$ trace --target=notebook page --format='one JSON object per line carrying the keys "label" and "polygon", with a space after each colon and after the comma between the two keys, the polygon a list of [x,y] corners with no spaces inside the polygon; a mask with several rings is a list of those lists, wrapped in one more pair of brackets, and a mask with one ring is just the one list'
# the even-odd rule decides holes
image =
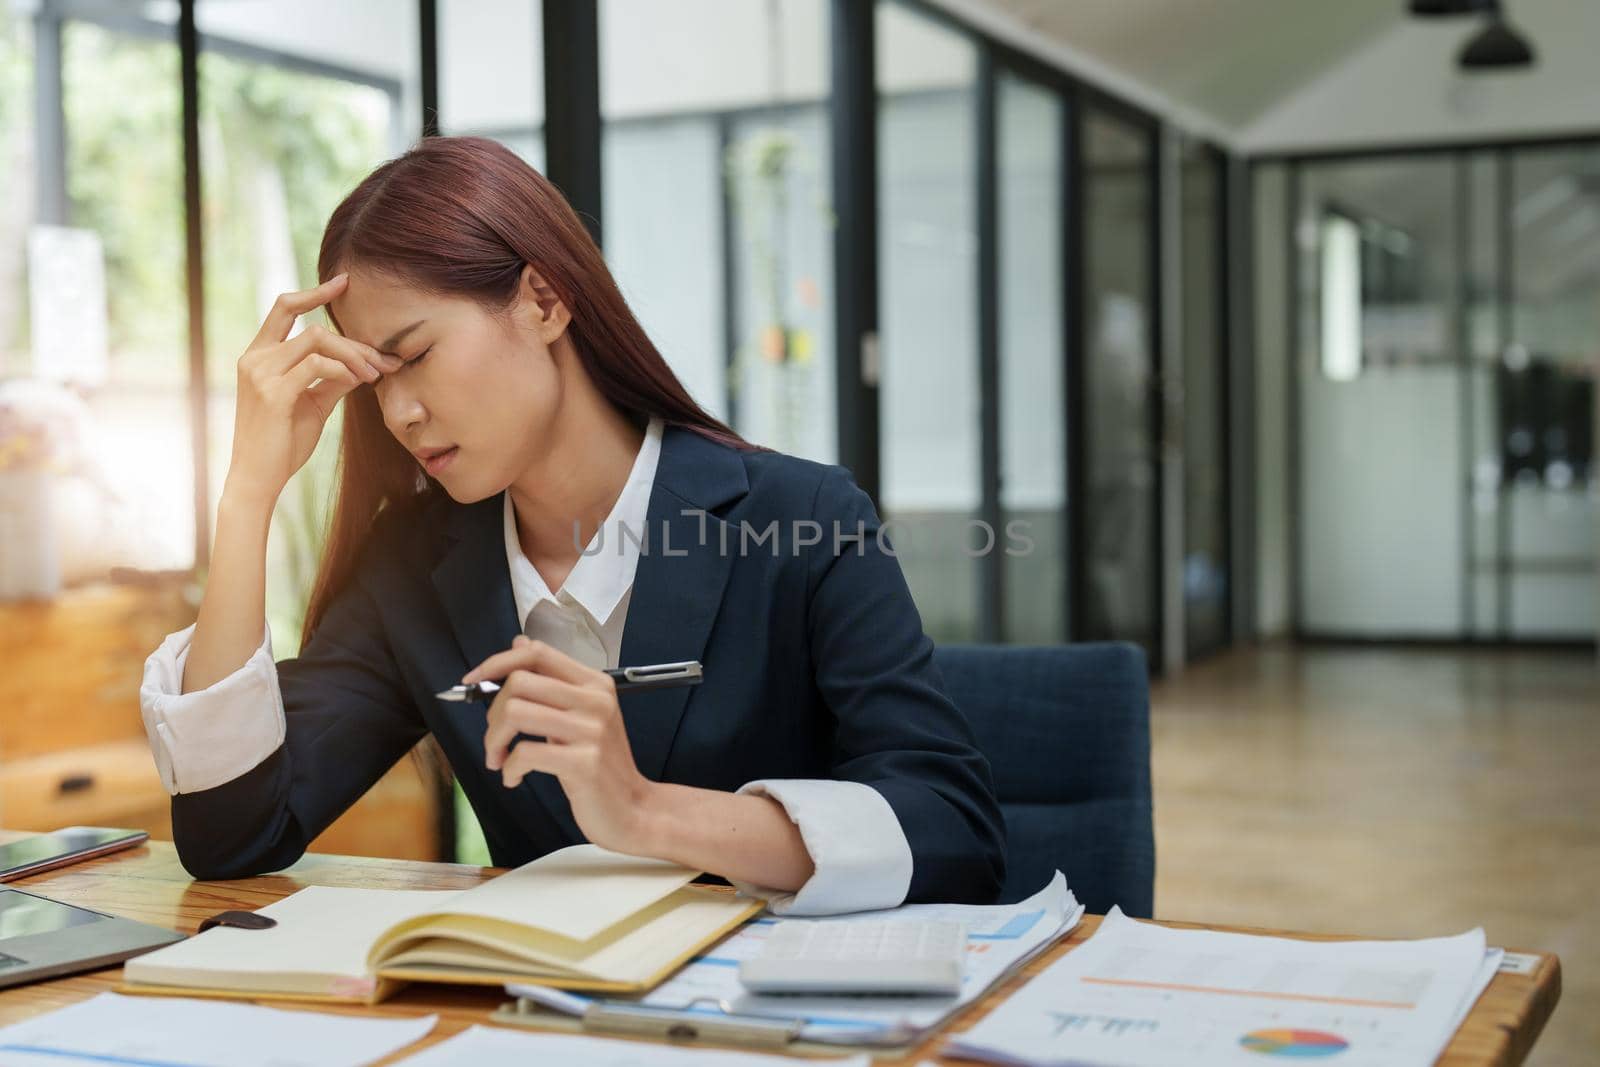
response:
{"label": "notebook page", "polygon": [[565,938],[584,941],[657,902],[690,882],[698,872],[663,861],[614,853],[590,844],[564,848],[457,895],[443,911],[529,925]]}
{"label": "notebook page", "polygon": [[374,940],[388,928],[415,914],[445,908],[460,891],[392,890],[309,886],[258,911],[277,920],[278,926],[259,931],[218,926],[187,940],[132,959],[124,965],[124,979],[133,984],[180,985],[212,985],[206,978],[245,973],[261,977],[324,976],[348,983],[334,986],[335,995],[362,995],[369,976],[365,960]]}
{"label": "notebook page", "polygon": [[432,964],[474,968],[514,975],[553,974],[638,985],[662,972],[746,918],[760,904],[730,893],[689,888],[631,916],[591,942],[577,943],[549,937],[539,932],[471,918],[449,918],[412,929],[403,942],[392,942],[375,962],[380,973],[390,974]]}

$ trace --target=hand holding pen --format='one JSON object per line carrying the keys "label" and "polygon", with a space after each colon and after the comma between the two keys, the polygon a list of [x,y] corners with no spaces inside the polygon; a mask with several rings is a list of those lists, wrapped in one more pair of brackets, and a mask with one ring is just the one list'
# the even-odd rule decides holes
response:
{"label": "hand holding pen", "polygon": [[648,826],[654,792],[666,788],[642,775],[632,754],[619,703],[619,693],[625,689],[697,684],[702,678],[698,663],[677,663],[603,671],[583,664],[551,645],[517,635],[511,649],[493,655],[463,677],[461,685],[440,695],[441,700],[490,700],[484,737],[485,767],[500,774],[505,788],[517,787],[530,772],[547,772],[558,779],[580,830],[589,841],[615,851],[640,855],[649,854],[651,835]]}

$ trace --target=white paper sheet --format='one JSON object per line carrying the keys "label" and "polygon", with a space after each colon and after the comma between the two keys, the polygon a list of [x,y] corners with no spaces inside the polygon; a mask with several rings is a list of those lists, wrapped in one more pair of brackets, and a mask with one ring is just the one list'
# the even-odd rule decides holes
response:
{"label": "white paper sheet", "polygon": [[[763,995],[747,992],[738,979],[738,962],[759,953],[776,920],[761,918],[748,923],[637,1002],[653,1007],[687,1010],[697,1014],[721,1014],[718,1004],[729,1013],[808,1020],[802,1036],[812,1042],[888,1044],[910,1040],[976,998],[1021,961],[1068,932],[1084,912],[1058,872],[1045,888],[1018,904],[988,906],[927,904],[814,920],[784,920],[844,923],[890,919],[960,921],[968,930],[967,962],[961,993],[951,996],[855,996]],[[556,996],[538,987],[509,986],[507,990],[568,1014],[579,1014],[590,1000],[567,992]]]}
{"label": "white paper sheet", "polygon": [[1459,1007],[1451,1028],[1452,1034],[1464,1022],[1479,998],[1498,972],[1506,953],[1502,948],[1486,948],[1484,959],[1471,987]]}
{"label": "white paper sheet", "polygon": [[124,996],[107,992],[91,999],[0,1029],[0,1063],[7,1067],[69,1067],[76,1064],[110,1067],[354,1067],[381,1059],[424,1037],[433,1027],[437,1016],[408,1019],[374,1019],[181,998]]}
{"label": "white paper sheet", "polygon": [[1177,1062],[1198,1067],[1259,1067],[1266,1057],[1330,1059],[1344,1067],[1420,1067],[1435,1061],[1492,969],[1481,929],[1445,939],[1391,942],[1320,942],[1195,930],[1172,930],[1130,920],[1114,909],[1091,939],[1038,975],[967,1032],[947,1041],[946,1052],[1008,1064],[1056,1064],[1160,1067]]}
{"label": "white paper sheet", "polygon": [[799,1061],[794,1058],[740,1051],[674,1047],[655,1043],[583,1036],[531,1033],[475,1025],[464,1032],[397,1063],[394,1067],[527,1067],[538,1063],[569,1067],[767,1067],[794,1067],[798,1063],[818,1063],[834,1067],[869,1067],[871,1060],[867,1056]]}

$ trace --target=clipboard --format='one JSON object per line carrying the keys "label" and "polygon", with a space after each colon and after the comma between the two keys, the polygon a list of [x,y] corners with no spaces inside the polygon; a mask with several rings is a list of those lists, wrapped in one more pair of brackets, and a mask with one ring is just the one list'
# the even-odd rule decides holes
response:
{"label": "clipboard", "polygon": [[489,1017],[492,1023],[535,1029],[652,1040],[681,1045],[758,1049],[802,1056],[835,1058],[853,1053],[886,1058],[907,1056],[942,1032],[985,998],[1011,985],[1031,962],[1054,946],[1075,927],[1084,912],[1058,871],[1042,891],[1012,908],[1032,907],[1059,882],[1063,913],[1057,926],[990,976],[974,996],[954,1004],[933,1020],[862,1026],[858,1032],[841,1020],[824,1020],[760,1013],[759,1006],[745,1015],[733,1010],[733,1002],[704,995],[671,1005],[648,1005],[635,999],[591,998],[529,984],[508,986],[507,992],[514,1000],[504,1004]]}
{"label": "clipboard", "polygon": [[490,1017],[490,1022],[533,1029],[551,1029],[600,1036],[644,1038],[676,1044],[737,1049],[774,1051],[805,1056],[835,1058],[852,1053],[883,1057],[899,1057],[908,1054],[926,1034],[892,1044],[844,1045],[804,1040],[800,1036],[806,1020],[728,1013],[724,1005],[704,997],[682,1008],[663,1008],[594,1001],[579,1015],[568,1014],[540,1004],[523,996],[498,1008]]}

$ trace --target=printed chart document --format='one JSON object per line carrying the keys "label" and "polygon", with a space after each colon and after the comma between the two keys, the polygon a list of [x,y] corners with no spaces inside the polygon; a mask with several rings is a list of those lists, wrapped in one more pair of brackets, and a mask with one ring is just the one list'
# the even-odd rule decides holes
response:
{"label": "printed chart document", "polygon": [[1344,1067],[1420,1067],[1434,1062],[1498,964],[1498,950],[1487,950],[1482,929],[1447,938],[1386,942],[1319,942],[1208,931],[1175,930],[1132,921],[1115,908],[1090,939],[1031,980],[967,1032],[950,1038],[946,1053],[1008,1064],[1158,1067],[1178,1063],[1200,1067],[1260,1066],[1273,1058],[1326,1060]]}
{"label": "printed chart document", "polygon": [[396,1020],[364,1018],[187,999],[152,999],[106,994],[0,1029],[0,1062],[7,1067],[71,1067],[75,1065],[228,1065],[232,1067],[350,1067],[375,1062],[424,1037],[434,1027],[436,1016]]}
{"label": "printed chart document", "polygon": [[697,872],[662,861],[618,854],[588,844],[559,850],[465,891],[444,891],[309,887],[260,910],[277,924],[264,930],[217,927],[179,943],[132,959],[124,967],[124,988],[129,992],[377,1002],[408,980],[500,986],[512,981],[621,992],[643,992],[763,907],[762,903],[690,884]]}
{"label": "printed chart document", "polygon": [[783,1056],[692,1048],[677,1048],[661,1044],[590,1037],[549,1034],[529,1034],[475,1025],[460,1034],[397,1063],[395,1067],[484,1067],[489,1064],[558,1065],[565,1067],[791,1067],[809,1062],[839,1067],[871,1067],[868,1056],[805,1061]]}
{"label": "printed chart document", "polygon": [[[748,923],[644,997],[626,1003],[698,1014],[728,1014],[806,1020],[800,1040],[845,1045],[901,1045],[931,1030],[1074,927],[1084,912],[1058,871],[1049,884],[1027,900],[1011,905],[907,905],[899,908],[808,921],[834,924],[902,918],[909,921],[943,920],[963,922],[967,930],[967,960],[960,993],[948,996],[766,995],[747,992],[738,979],[739,962],[759,954],[776,920],[761,918]],[[579,1015],[592,1002],[587,998],[529,986],[509,985],[508,993],[527,997],[555,1011]]]}

